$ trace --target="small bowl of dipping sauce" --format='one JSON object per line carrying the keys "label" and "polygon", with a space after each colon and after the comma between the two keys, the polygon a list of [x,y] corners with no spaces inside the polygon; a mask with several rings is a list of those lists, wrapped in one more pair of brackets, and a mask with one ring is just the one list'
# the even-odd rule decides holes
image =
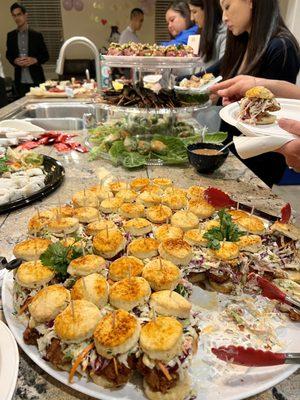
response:
{"label": "small bowl of dipping sauce", "polygon": [[212,144],[204,143],[196,143],[188,146],[187,148],[188,156],[190,164],[194,166],[197,171],[201,173],[210,173],[222,166],[229,154],[229,149],[227,148],[220,153],[219,151],[225,146],[223,145]]}

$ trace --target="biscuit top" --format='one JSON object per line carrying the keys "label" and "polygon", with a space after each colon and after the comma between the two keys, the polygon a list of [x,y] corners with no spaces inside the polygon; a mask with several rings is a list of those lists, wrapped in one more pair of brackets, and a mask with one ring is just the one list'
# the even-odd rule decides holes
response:
{"label": "biscuit top", "polygon": [[245,97],[250,98],[268,99],[272,99],[275,97],[273,93],[268,89],[262,86],[257,86],[250,89],[245,93]]}
{"label": "biscuit top", "polygon": [[153,320],[144,325],[141,330],[140,341],[141,346],[144,351],[166,351],[171,350],[175,346],[176,346],[183,333],[183,329],[181,324],[175,318],[171,317],[165,317],[159,316],[154,320]]}
{"label": "biscuit top", "polygon": [[101,318],[101,313],[97,306],[89,301],[83,300],[73,300],[70,305],[55,318],[54,325],[54,329],[58,337],[63,340],[69,342],[76,342],[80,340],[84,340],[89,337],[91,337],[97,325]]}
{"label": "biscuit top", "polygon": [[131,256],[124,256],[120,258],[112,262],[112,263],[109,267],[110,278],[114,280],[120,280],[126,278],[128,278],[130,274],[133,277],[141,275],[144,265],[142,261],[135,257]]}
{"label": "biscuit top", "polygon": [[126,278],[112,285],[110,289],[110,297],[115,300],[130,301],[141,299],[145,297],[149,297],[151,293],[151,289],[149,284],[144,278],[140,277],[132,277],[130,278]]}
{"label": "biscuit top", "polygon": [[106,347],[111,348],[119,346],[128,340],[133,336],[136,331],[138,327],[138,323],[137,318],[125,311],[120,309],[113,312],[107,314],[102,318],[98,324],[94,333],[94,337],[101,345]]}
{"label": "biscuit top", "polygon": [[22,263],[18,269],[15,276],[18,283],[22,286],[32,287],[37,286],[48,283],[55,275],[54,271],[47,267],[42,264],[40,260],[36,262],[33,261]]}
{"label": "biscuit top", "polygon": [[171,255],[180,258],[184,258],[191,253],[191,246],[185,241],[181,239],[168,239],[164,241],[163,240],[162,245],[163,249]]}
{"label": "biscuit top", "polygon": [[119,230],[104,230],[97,233],[93,239],[93,244],[95,248],[100,250],[103,252],[109,252],[113,251],[119,247],[123,242],[124,238],[122,234]]}

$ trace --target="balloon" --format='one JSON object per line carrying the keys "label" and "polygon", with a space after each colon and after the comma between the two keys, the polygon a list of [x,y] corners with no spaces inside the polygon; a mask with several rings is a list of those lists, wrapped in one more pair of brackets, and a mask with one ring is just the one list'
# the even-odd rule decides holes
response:
{"label": "balloon", "polygon": [[84,2],[83,4],[82,0],[73,0],[73,2],[75,10],[79,12],[83,10],[84,6]]}
{"label": "balloon", "polygon": [[73,7],[73,0],[63,0],[63,6],[66,11],[71,11]]}

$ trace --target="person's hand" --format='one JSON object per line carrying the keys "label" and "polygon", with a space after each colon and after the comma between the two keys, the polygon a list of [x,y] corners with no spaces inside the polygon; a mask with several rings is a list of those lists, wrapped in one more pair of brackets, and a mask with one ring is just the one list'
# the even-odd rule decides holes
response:
{"label": "person's hand", "polygon": [[210,87],[210,92],[217,94],[223,98],[223,105],[227,105],[233,102],[240,100],[245,95],[246,91],[255,86],[258,86],[258,79],[251,76],[240,75],[231,79],[221,82]]}
{"label": "person's hand", "polygon": [[21,67],[23,66],[24,60],[26,58],[22,57],[18,57],[14,60],[14,64]]}
{"label": "person's hand", "polygon": [[25,67],[30,67],[30,66],[35,64],[39,61],[36,58],[32,57],[23,57],[22,65],[20,66]]}
{"label": "person's hand", "polygon": [[300,121],[297,121],[289,119],[281,119],[277,122],[281,128],[295,135],[299,136],[299,139],[292,140],[283,146],[276,151],[284,155],[288,166],[293,169],[297,172],[300,172]]}

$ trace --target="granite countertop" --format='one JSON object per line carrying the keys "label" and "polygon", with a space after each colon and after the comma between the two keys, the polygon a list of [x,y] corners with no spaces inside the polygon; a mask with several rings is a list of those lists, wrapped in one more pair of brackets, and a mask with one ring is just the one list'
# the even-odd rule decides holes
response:
{"label": "granite countertop", "polygon": [[[284,202],[270,191],[268,187],[248,170],[238,159],[230,155],[224,165],[212,175],[199,175],[190,166],[180,167],[149,167],[143,170],[133,171],[127,171],[120,167],[115,167],[105,160],[89,162],[87,154],[81,154],[73,151],[63,155],[56,152],[53,147],[40,148],[41,153],[52,156],[62,162],[66,170],[65,180],[60,188],[42,201],[35,204],[41,209],[58,204],[58,199],[63,203],[71,198],[74,192],[98,182],[98,176],[102,174],[104,170],[109,172],[112,177],[129,180],[138,176],[159,177],[167,177],[173,179],[175,185],[186,187],[195,184],[206,186],[212,185],[226,191],[239,201],[257,208],[274,215],[278,215]],[[91,400],[92,398],[84,395],[58,382],[37,366],[20,350],[20,368],[14,400],[55,400]],[[35,210],[33,205],[5,215],[0,215],[0,253],[9,259],[12,259],[12,249],[14,244],[26,238],[26,223]],[[299,371],[275,387],[252,398],[256,400],[294,400],[299,399],[300,387],[300,376]],[[19,101],[19,107],[25,102]]]}

